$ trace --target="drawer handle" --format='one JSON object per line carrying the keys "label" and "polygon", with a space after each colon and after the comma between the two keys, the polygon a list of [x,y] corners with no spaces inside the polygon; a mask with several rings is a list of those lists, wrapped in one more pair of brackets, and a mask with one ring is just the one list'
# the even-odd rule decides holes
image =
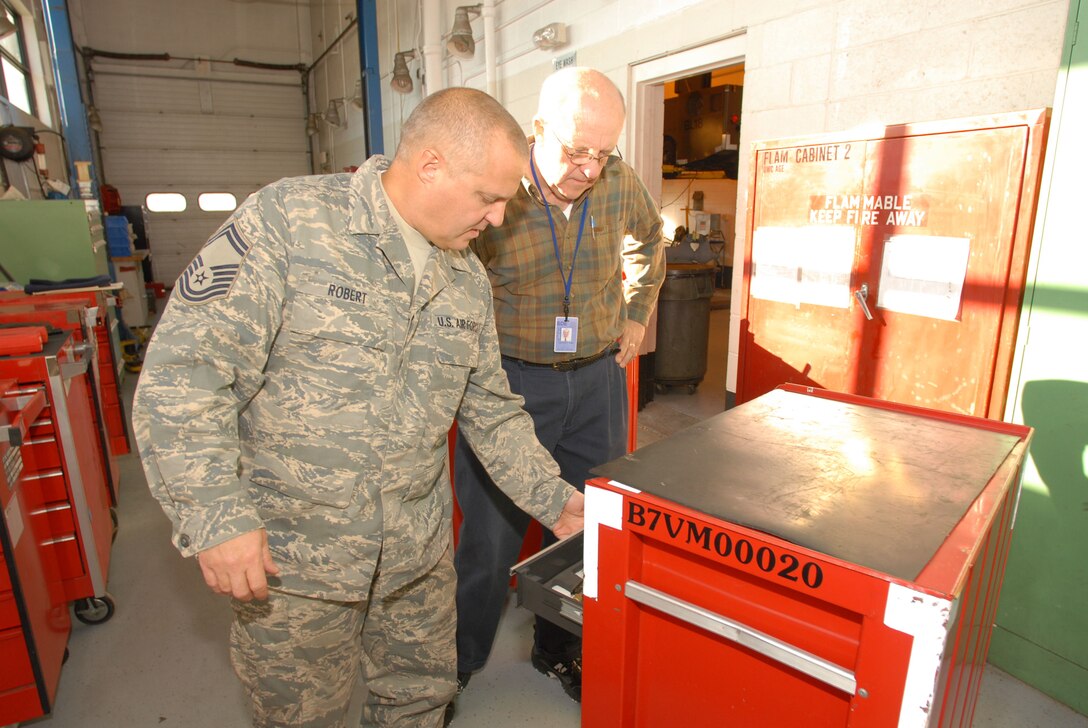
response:
{"label": "drawer handle", "polygon": [[25,481],[44,480],[63,476],[64,474],[63,470],[57,470],[25,474],[24,479]]}
{"label": "drawer handle", "polygon": [[851,695],[856,692],[856,678],[854,673],[813,654],[735,621],[634,581],[628,581],[625,585],[625,595],[633,601],[655,609],[697,627],[737,643]]}

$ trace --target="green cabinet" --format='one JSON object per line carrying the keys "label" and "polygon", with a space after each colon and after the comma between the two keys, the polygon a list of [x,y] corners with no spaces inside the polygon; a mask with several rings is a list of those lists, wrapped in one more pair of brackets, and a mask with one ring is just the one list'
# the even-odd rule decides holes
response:
{"label": "green cabinet", "polygon": [[14,281],[25,284],[31,279],[60,280],[108,275],[107,249],[100,212],[96,205],[90,210],[83,200],[0,200],[0,265]]}

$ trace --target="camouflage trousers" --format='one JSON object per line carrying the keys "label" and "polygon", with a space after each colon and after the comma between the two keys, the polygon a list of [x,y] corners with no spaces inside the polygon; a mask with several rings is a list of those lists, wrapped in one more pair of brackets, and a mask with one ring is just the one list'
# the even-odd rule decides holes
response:
{"label": "camouflage trousers", "polygon": [[[361,672],[369,693],[363,708],[363,725],[402,728],[437,728],[442,725],[444,706],[453,698],[455,689],[455,619],[454,574],[449,552],[425,575],[387,597],[358,602],[326,601],[272,590],[266,602],[233,602],[235,618],[231,631],[231,660],[251,702],[254,724],[257,728],[344,728],[352,693]],[[370,594],[381,594],[379,574]]]}

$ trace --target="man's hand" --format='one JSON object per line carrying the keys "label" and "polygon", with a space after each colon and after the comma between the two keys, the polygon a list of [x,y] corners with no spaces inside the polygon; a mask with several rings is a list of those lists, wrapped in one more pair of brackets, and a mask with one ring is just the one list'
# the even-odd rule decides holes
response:
{"label": "man's hand", "polygon": [[645,335],[646,329],[644,325],[628,319],[624,324],[624,330],[618,342],[620,349],[615,358],[616,362],[622,367],[626,367],[629,362],[636,358]]}
{"label": "man's hand", "polygon": [[266,574],[275,575],[280,571],[272,560],[267,541],[267,532],[263,528],[248,532],[198,553],[197,558],[206,583],[215,593],[230,595],[242,601],[249,601],[255,598],[261,600],[267,599],[268,593]]}
{"label": "man's hand", "polygon": [[564,506],[561,516],[553,526],[552,531],[555,536],[560,539],[570,536],[583,529],[584,521],[584,495],[576,490]]}

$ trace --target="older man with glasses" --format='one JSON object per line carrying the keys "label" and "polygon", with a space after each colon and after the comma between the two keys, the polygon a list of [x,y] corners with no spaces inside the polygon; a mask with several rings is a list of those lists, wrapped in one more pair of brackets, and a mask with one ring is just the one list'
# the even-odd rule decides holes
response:
{"label": "older man with glasses", "polygon": [[[602,73],[588,68],[568,68],[549,76],[542,87],[521,188],[507,206],[505,224],[483,232],[471,246],[486,267],[492,284],[502,360],[512,390],[523,396],[541,442],[559,462],[563,479],[583,487],[592,467],[625,454],[628,428],[625,366],[636,357],[665,274],[661,217],[656,204],[631,167],[622,161],[616,146],[625,120],[625,105],[619,89]],[[472,436],[459,438],[455,458],[455,490],[464,517],[455,558],[458,580],[458,682],[461,689],[488,659],[506,596],[510,568],[516,560],[530,518],[493,485],[471,449]],[[559,680],[569,697],[581,699],[581,647],[579,638],[538,617],[531,659],[535,669]]]}

